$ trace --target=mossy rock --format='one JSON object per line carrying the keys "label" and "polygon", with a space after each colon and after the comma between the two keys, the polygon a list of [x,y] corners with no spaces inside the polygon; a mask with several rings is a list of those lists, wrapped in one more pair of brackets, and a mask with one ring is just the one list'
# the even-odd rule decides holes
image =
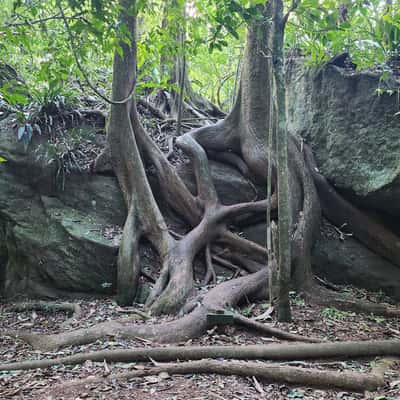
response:
{"label": "mossy rock", "polygon": [[335,187],[355,197],[361,203],[400,216],[400,106],[398,100],[400,84],[394,77],[389,75],[385,80],[379,73],[347,71],[332,65],[327,65],[317,69],[304,66],[301,62],[291,62],[288,70],[289,122],[288,126],[290,132],[303,136],[313,149],[319,169]]}

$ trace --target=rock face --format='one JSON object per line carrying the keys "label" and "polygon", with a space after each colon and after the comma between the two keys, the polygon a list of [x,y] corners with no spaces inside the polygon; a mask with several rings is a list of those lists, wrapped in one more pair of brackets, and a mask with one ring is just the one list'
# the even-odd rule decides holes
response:
{"label": "rock face", "polygon": [[[109,175],[76,172],[68,174],[63,191],[55,183],[57,166],[37,157],[46,139],[35,135],[27,150],[18,140],[10,118],[0,121],[0,156],[8,161],[0,164],[0,293],[8,297],[19,295],[50,297],[81,294],[112,293],[116,279],[116,256],[118,248],[118,235],[109,235],[110,231],[118,233],[125,220],[125,206],[115,177],[110,175],[109,167],[105,164],[104,169]],[[350,195],[362,205],[390,215],[389,223],[400,215],[400,117],[396,94],[391,95],[387,92],[378,96],[376,88],[394,88],[394,82],[381,83],[378,75],[366,73],[349,73],[331,65],[317,71],[306,69],[298,63],[292,63],[289,68],[288,83],[289,130],[304,137],[313,147],[319,167],[325,176],[338,188]],[[321,236],[314,247],[313,260],[316,273],[334,282],[352,284],[384,292],[400,300],[400,269],[376,255],[351,237],[342,242],[336,238]],[[225,204],[256,200],[260,191],[232,167],[216,162],[210,162],[211,170],[220,199]],[[245,237],[265,245],[265,225],[259,224],[242,230]],[[178,171],[190,190],[195,191],[194,176],[189,166],[181,165]],[[162,200],[155,179],[150,179],[156,198]]]}
{"label": "rock face", "polygon": [[349,284],[374,291],[382,291],[387,295],[398,301],[400,300],[400,268],[392,264],[371,251],[355,239],[347,237],[343,242],[336,237],[325,238],[321,236],[315,244],[313,252],[313,269],[317,275],[331,282],[339,284]]}
{"label": "rock face", "polygon": [[390,74],[385,81],[380,74],[368,72],[347,72],[333,65],[328,65],[317,70],[308,69],[295,61],[288,66],[289,126],[290,132],[299,134],[312,146],[319,167],[324,176],[337,187],[353,195],[360,204],[400,216],[400,108],[398,98],[400,84]]}
{"label": "rock face", "polygon": [[54,183],[55,170],[50,166],[37,160],[37,154],[34,150],[38,143],[32,143],[26,152],[22,143],[17,143],[15,131],[9,127],[10,120],[3,120],[0,124],[0,155],[8,161],[0,164],[0,286],[4,295],[8,297],[19,295],[34,297],[54,297],[80,293],[110,293],[116,280],[115,257],[118,245],[104,235],[104,231],[122,224],[124,220],[125,208],[116,180],[112,177],[99,176],[87,174],[71,174],[66,181],[64,190],[57,190]]}
{"label": "rock face", "polygon": [[[35,135],[27,150],[17,139],[16,131],[11,126],[11,117],[0,122],[0,156],[8,161],[0,164],[0,293],[7,297],[22,295],[32,297],[55,297],[81,294],[110,293],[114,290],[116,279],[116,258],[119,242],[119,236],[107,235],[111,231],[118,231],[125,221],[125,207],[116,178],[112,176],[77,172],[69,174],[66,178],[63,191],[55,185],[56,167],[37,157],[41,152],[40,146],[45,139]],[[256,197],[255,188],[233,168],[219,163],[212,163],[212,171],[218,192],[227,204],[243,201],[250,201]],[[195,189],[194,177],[188,168],[182,171],[183,179],[190,188]]]}
{"label": "rock face", "polygon": [[[325,234],[321,234],[315,243],[312,254],[312,258],[313,270],[316,275],[333,283],[343,285],[353,285],[357,287],[371,290],[376,292],[381,291],[396,300],[400,300],[400,268],[390,263],[380,256],[374,253],[357,240],[351,237],[346,237],[344,241],[341,241],[333,227],[324,220],[323,226],[329,230],[329,235]],[[261,245],[265,246],[266,240],[266,225],[261,223],[242,230],[245,237],[256,242]]]}
{"label": "rock face", "polygon": [[[209,165],[219,199],[226,205],[230,205],[240,202],[248,202],[256,199],[261,188],[257,188],[240,174],[234,167],[218,162],[210,160]],[[178,166],[178,172],[181,177],[191,192],[195,194],[196,186],[194,174],[190,166],[182,164]]]}

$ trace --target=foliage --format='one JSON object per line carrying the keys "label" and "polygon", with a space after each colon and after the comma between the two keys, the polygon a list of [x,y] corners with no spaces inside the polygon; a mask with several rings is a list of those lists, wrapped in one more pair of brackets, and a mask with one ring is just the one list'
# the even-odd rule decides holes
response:
{"label": "foliage", "polygon": [[398,55],[399,50],[400,6],[398,1],[393,1],[392,5],[379,0],[344,0],[340,2],[332,0],[302,0],[293,19],[291,20],[287,31],[288,47],[301,49],[304,54],[310,57],[310,62],[318,64],[332,56],[345,51],[349,52],[357,65],[362,68],[387,62],[394,56]]}
{"label": "foliage", "polygon": [[336,309],[337,308],[331,307],[333,308],[324,308],[321,313],[323,318],[328,319],[330,319],[338,321],[342,321],[346,319],[350,314],[350,313]]}
{"label": "foliage", "polygon": [[[78,87],[88,92],[88,87],[76,60],[78,59],[92,83],[107,96],[111,87],[113,51],[116,47],[119,54],[123,51],[118,46],[119,39],[129,40],[126,26],[118,22],[119,9],[117,0],[46,0],[39,2],[28,0],[3,0],[0,18],[0,60],[13,66],[22,77],[24,85],[16,85],[0,80],[0,94],[9,105],[24,107],[34,102],[43,106],[43,112],[50,114],[49,109],[63,108],[62,99],[71,88],[75,91]],[[227,110],[231,107],[236,72],[243,48],[245,28],[254,18],[260,18],[259,6],[263,4],[263,0],[140,0],[137,9],[131,12],[138,12],[138,94],[146,94],[160,87],[169,87],[169,76],[165,72],[181,50],[177,37],[185,29],[184,49],[190,77],[196,91],[214,102],[218,102],[218,94],[222,106]],[[302,0],[296,10],[291,14],[286,34],[286,50],[300,49],[310,62],[317,65],[337,53],[348,51],[359,68],[389,64],[399,58],[400,1],[362,0]],[[61,17],[59,5],[67,18],[67,26]],[[292,3],[287,0],[287,8]]]}
{"label": "foliage", "polygon": [[86,142],[91,142],[94,138],[94,132],[92,129],[83,127],[84,128],[76,128],[69,131],[68,134],[57,136],[37,147],[36,151],[38,155],[38,160],[41,160],[48,164],[55,165],[56,171],[56,182],[63,191],[64,189],[66,176],[74,170],[80,171],[81,167],[78,159],[85,155],[81,153],[82,144]]}
{"label": "foliage", "polygon": [[289,293],[292,304],[293,304],[300,307],[304,307],[305,306],[305,302],[303,298],[295,292],[293,292],[293,291]]}
{"label": "foliage", "polygon": [[57,121],[61,121],[63,128],[67,127],[64,117],[70,117],[73,119],[74,113],[73,106],[76,102],[73,92],[64,88],[59,86],[53,87],[44,85],[44,87],[32,89],[30,95],[25,98],[30,103],[16,103],[16,114],[18,126],[17,131],[17,140],[23,142],[26,152],[34,134],[42,135],[42,133],[46,133],[53,137],[60,130]]}

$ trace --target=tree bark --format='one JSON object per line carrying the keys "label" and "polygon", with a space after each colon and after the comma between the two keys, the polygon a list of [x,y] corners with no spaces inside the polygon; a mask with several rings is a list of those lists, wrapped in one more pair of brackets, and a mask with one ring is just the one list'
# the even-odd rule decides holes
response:
{"label": "tree bark", "polygon": [[291,314],[289,296],[289,290],[291,270],[291,243],[290,236],[291,218],[289,184],[288,145],[288,138],[286,116],[286,98],[285,77],[283,48],[285,24],[283,14],[283,0],[274,0],[272,3],[272,24],[273,28],[272,37],[272,49],[273,89],[276,101],[277,125],[277,136],[276,140],[277,146],[278,193],[278,229],[279,233],[278,274],[279,287],[277,291],[278,296],[277,301],[277,306],[278,320],[286,322],[291,322]]}
{"label": "tree bark", "polygon": [[115,350],[105,350],[79,354],[53,359],[33,360],[4,364],[0,364],[0,371],[23,370],[46,368],[57,365],[71,365],[82,364],[86,361],[101,362],[105,360],[109,362],[123,362],[146,361],[150,359],[161,362],[180,360],[196,360],[208,358],[218,359],[259,360],[282,361],[330,359],[331,358],[348,359],[362,357],[393,356],[400,356],[400,342],[396,340],[374,340],[372,341],[353,341],[341,342],[277,344],[259,345],[201,346],[177,346],[155,347]]}

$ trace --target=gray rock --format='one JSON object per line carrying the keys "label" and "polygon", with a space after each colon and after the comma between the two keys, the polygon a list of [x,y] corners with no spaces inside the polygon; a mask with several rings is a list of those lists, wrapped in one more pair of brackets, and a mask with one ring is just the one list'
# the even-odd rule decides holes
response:
{"label": "gray rock", "polygon": [[[210,160],[209,163],[212,177],[220,200],[226,205],[234,204],[240,202],[246,202],[254,200],[258,196],[257,188],[250,182],[236,169],[226,164]],[[196,194],[196,187],[194,175],[191,166],[187,164],[177,166],[179,174],[192,193]]]}
{"label": "gray rock", "polygon": [[390,296],[396,300],[400,300],[400,268],[392,264],[371,251],[355,239],[347,236],[343,242],[336,237],[325,237],[321,236],[315,244],[312,255],[313,269],[317,275],[333,283],[340,284],[349,284],[374,291],[381,291]]}
{"label": "gray rock", "polygon": [[[288,69],[289,121],[289,131],[302,135],[313,148],[321,173],[338,188],[355,195],[359,203],[400,216],[400,119],[398,97],[399,83],[390,76],[383,82],[381,75],[367,72],[347,72],[335,66],[328,65],[317,70],[303,66],[300,62],[292,62]],[[377,89],[385,90],[381,95]]]}
{"label": "gray rock", "polygon": [[[114,290],[116,275],[115,261],[119,243],[119,236],[109,239],[103,235],[104,229],[123,226],[126,214],[124,202],[115,177],[85,173],[72,173],[67,176],[63,191],[56,185],[54,179],[57,170],[41,156],[45,139],[36,134],[27,148],[17,140],[16,132],[12,127],[13,121],[11,117],[0,122],[0,155],[8,161],[0,164],[0,286],[4,296],[26,295],[32,297],[53,297],[90,293],[109,293]],[[255,188],[233,168],[219,163],[211,162],[211,169],[219,194],[226,204],[253,200],[256,194]],[[195,190],[194,180],[190,170],[186,169],[182,174],[190,187]]]}
{"label": "gray rock", "polygon": [[[382,291],[396,300],[400,300],[400,268],[394,265],[372,252],[356,239],[347,236],[343,242],[334,234],[330,237],[321,234],[314,246],[312,254],[313,270],[319,276],[333,283],[350,285],[375,291]],[[262,223],[247,227],[242,231],[245,237],[259,244],[264,246],[266,242],[266,225]],[[332,227],[331,232],[335,232]]]}
{"label": "gray rock", "polygon": [[93,175],[89,173],[73,173],[67,177],[64,191],[57,188],[54,184],[54,169],[46,163],[38,160],[36,150],[41,138],[36,138],[27,151],[17,142],[15,132],[6,124],[10,121],[3,121],[0,125],[0,155],[8,161],[0,164],[0,284],[4,295],[8,297],[19,295],[34,297],[54,297],[90,293],[112,293],[117,278],[115,265],[118,243],[104,235],[104,229],[122,225],[125,217],[125,206],[116,179],[112,177]]}
{"label": "gray rock", "polygon": [[262,246],[266,246],[267,237],[266,232],[266,223],[259,223],[254,225],[248,226],[243,229],[242,229],[244,237]]}

